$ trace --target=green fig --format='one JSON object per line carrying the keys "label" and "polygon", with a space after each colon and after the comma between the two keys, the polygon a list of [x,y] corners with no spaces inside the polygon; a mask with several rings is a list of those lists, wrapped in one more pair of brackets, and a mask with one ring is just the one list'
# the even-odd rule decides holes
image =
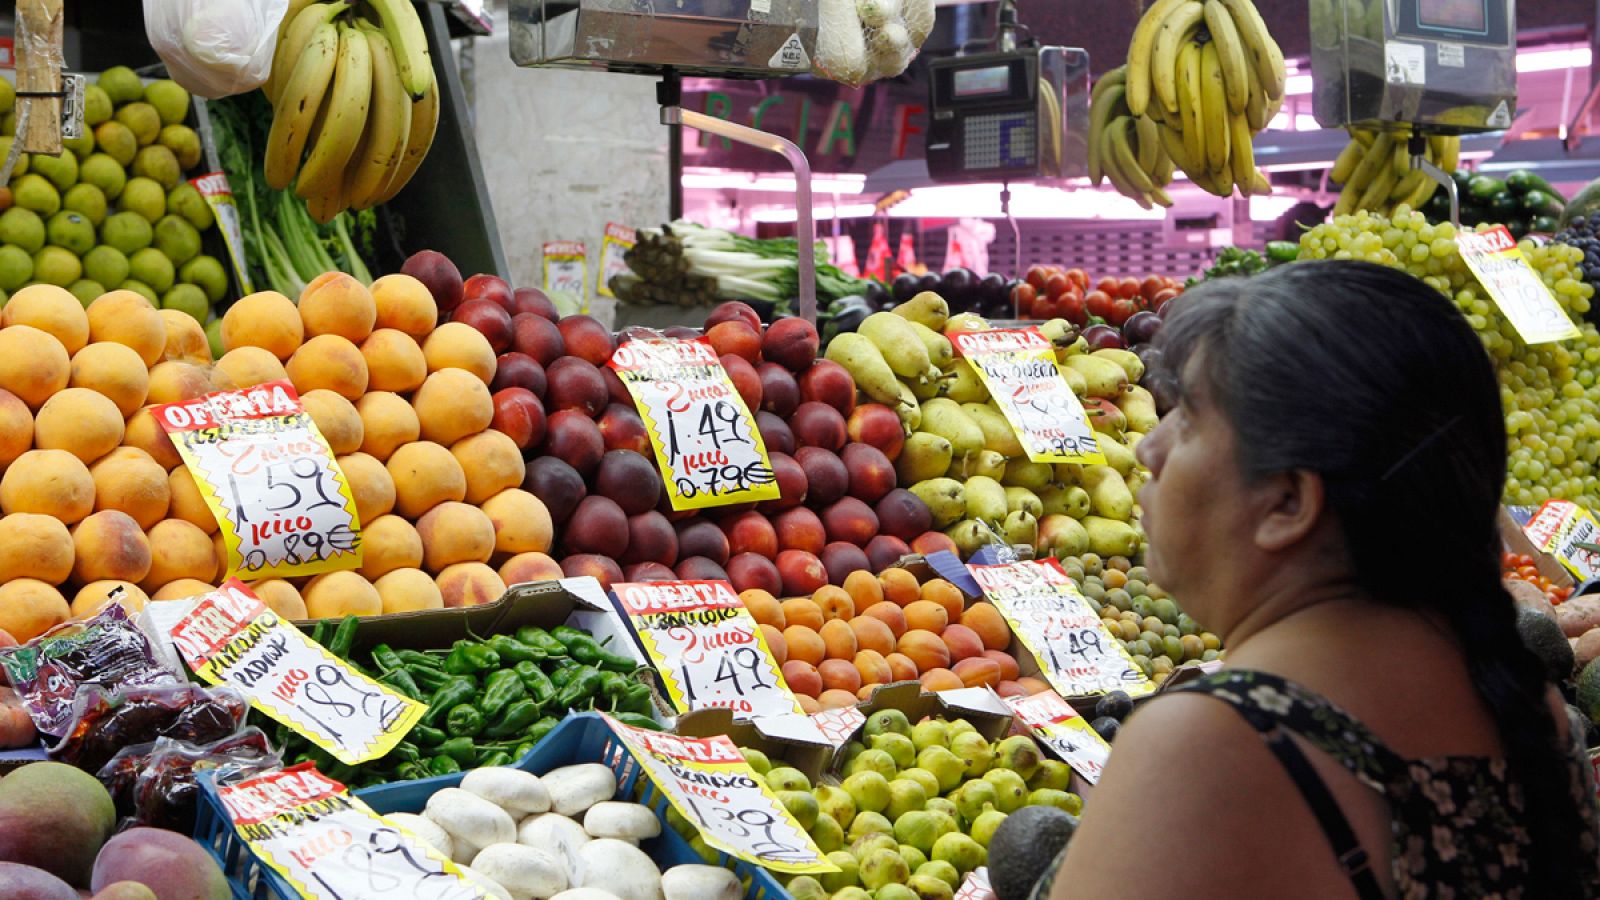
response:
{"label": "green fig", "polygon": [[1027,799],[1027,805],[1036,805],[1053,806],[1073,816],[1081,814],[1083,805],[1081,799],[1078,795],[1055,789],[1039,789],[1030,793]]}
{"label": "green fig", "polygon": [[856,809],[854,801],[848,792],[840,787],[831,785],[820,785],[813,790],[818,803],[820,811],[832,817],[841,827],[848,828],[855,816]]}
{"label": "green fig", "polygon": [[925,854],[931,851],[937,839],[946,834],[957,831],[954,821],[948,816],[938,812],[918,811],[907,813],[894,821],[895,838],[902,844],[907,844],[920,850]]}
{"label": "green fig", "polygon": [[917,895],[918,900],[953,900],[954,890],[950,884],[933,877],[922,875],[911,876],[907,883],[907,887]]}
{"label": "green fig", "polygon": [[889,783],[883,775],[872,771],[862,771],[851,775],[845,779],[841,786],[854,803],[857,812],[882,812],[887,808],[890,798]]}
{"label": "green fig", "polygon": [[960,885],[961,875],[951,863],[941,860],[931,860],[915,870],[914,876],[920,876],[936,878],[948,885],[953,889]]}
{"label": "green fig", "polygon": [[908,719],[904,712],[896,709],[882,709],[869,716],[865,724],[864,733],[868,738],[887,733],[894,733],[909,737],[912,730]]}
{"label": "green fig", "polygon": [[954,802],[945,797],[935,797],[930,799],[925,807],[925,811],[940,813],[946,816],[953,822],[959,821],[959,811]]}
{"label": "green fig", "polygon": [[789,880],[785,886],[785,890],[793,900],[828,900],[829,892],[825,889],[817,878],[809,875],[800,875]]}
{"label": "green fig", "polygon": [[996,794],[995,808],[1005,813],[1013,812],[1026,804],[1029,791],[1027,785],[1019,774],[1007,769],[993,768],[984,774],[983,780],[992,785]]}
{"label": "green fig", "polygon": [[879,749],[867,749],[858,754],[846,770],[849,775],[865,771],[876,772],[886,779],[894,777],[898,773],[899,769],[891,755],[886,751]]}
{"label": "green fig", "polygon": [[810,791],[812,786],[808,778],[798,770],[788,767],[771,768],[765,775],[766,783],[775,791]]}
{"label": "green fig", "polygon": [[934,775],[938,782],[940,794],[952,790],[961,783],[966,767],[961,758],[945,747],[930,747],[917,755],[917,768],[925,769]]}
{"label": "green fig", "polygon": [[809,830],[816,822],[820,814],[816,797],[808,791],[789,790],[777,791],[777,796],[780,801],[800,825],[802,829]]}
{"label": "green fig", "polygon": [[871,852],[860,862],[859,873],[862,885],[869,890],[876,890],[888,884],[904,884],[911,876],[905,861],[896,850],[879,849]]}
{"label": "green fig", "polygon": [[912,767],[902,770],[896,777],[900,779],[907,779],[915,781],[923,787],[926,796],[931,797],[940,795],[940,787],[938,779],[928,770],[918,767]]}
{"label": "green fig", "polygon": [[859,886],[849,886],[833,894],[831,900],[871,900],[872,896],[871,892]]}
{"label": "green fig", "polygon": [[[880,813],[871,811],[859,811],[853,820],[851,825],[847,830],[847,837],[854,842],[874,836],[893,835],[893,824]],[[891,839],[891,843],[898,844]]]}
{"label": "green fig", "polygon": [[947,735],[947,742],[952,742],[959,734],[976,733],[976,728],[969,721],[959,719],[948,722]]}
{"label": "green fig", "polygon": [[815,822],[807,831],[819,849],[825,852],[837,851],[842,849],[845,835],[843,829],[833,817],[825,813],[819,813]]}
{"label": "green fig", "polygon": [[905,885],[897,883],[891,883],[883,886],[873,893],[873,900],[918,900],[917,894]]}
{"label": "green fig", "polygon": [[899,844],[894,838],[891,832],[868,835],[855,839],[849,848],[849,852],[859,861],[863,860],[875,850],[886,849],[898,852]]}
{"label": "green fig", "polygon": [[987,858],[986,849],[969,836],[958,833],[952,833],[941,836],[936,842],[930,855],[932,859],[951,863],[964,877],[968,872],[985,865]]}
{"label": "green fig", "polygon": [[1032,777],[1039,768],[1043,760],[1042,752],[1032,738],[1026,735],[1013,735],[1002,740],[995,748],[993,766],[1014,771],[1025,780]]}
{"label": "green fig", "polygon": [[889,782],[890,799],[887,807],[884,811],[885,815],[892,820],[897,820],[906,813],[923,810],[928,798],[921,784],[911,779],[897,778]]}
{"label": "green fig", "polygon": [[979,778],[988,771],[992,764],[994,756],[994,749],[987,740],[975,732],[959,734],[952,738],[950,744],[950,752],[961,760],[965,777],[971,779]]}
{"label": "green fig", "polygon": [[911,738],[897,732],[887,732],[870,737],[871,748],[884,751],[892,758],[897,770],[913,767],[917,750]]}
{"label": "green fig", "polygon": [[687,840],[699,833],[696,827],[672,805],[668,804],[666,808],[666,820],[669,827]]}
{"label": "green fig", "polygon": [[997,803],[997,792],[992,783],[981,779],[973,779],[962,785],[950,798],[954,800],[963,822],[972,824],[985,810],[994,808]]}
{"label": "green fig", "polygon": [[930,718],[918,723],[912,730],[911,737],[916,749],[920,752],[931,746],[947,746],[948,738],[948,724],[942,720]]}
{"label": "green fig", "polygon": [[907,844],[901,844],[899,847],[899,853],[906,862],[911,871],[915,871],[928,861],[926,854],[922,850]]}
{"label": "green fig", "polygon": [[842,771],[849,772],[849,767],[860,753],[867,749],[865,745],[861,742],[852,740],[845,744],[840,754],[840,765]]}
{"label": "green fig", "polygon": [[859,886],[859,864],[856,858],[848,852],[838,850],[826,853],[827,860],[837,866],[840,871],[832,873],[824,873],[819,876],[821,888],[830,894],[851,886]]}
{"label": "green fig", "polygon": [[707,865],[721,865],[721,852],[706,843],[702,835],[696,834],[689,842],[690,846]]}
{"label": "green fig", "polygon": [[970,825],[969,834],[972,838],[987,849],[995,831],[1006,818],[1007,814],[995,809],[988,809],[981,813]]}
{"label": "green fig", "polygon": [[1027,787],[1031,790],[1047,788],[1066,791],[1070,785],[1072,776],[1072,770],[1068,764],[1057,760],[1045,759],[1040,764],[1036,772],[1027,779]]}
{"label": "green fig", "polygon": [[739,748],[745,760],[757,774],[765,775],[770,772],[772,765],[767,755],[761,751],[751,748]]}

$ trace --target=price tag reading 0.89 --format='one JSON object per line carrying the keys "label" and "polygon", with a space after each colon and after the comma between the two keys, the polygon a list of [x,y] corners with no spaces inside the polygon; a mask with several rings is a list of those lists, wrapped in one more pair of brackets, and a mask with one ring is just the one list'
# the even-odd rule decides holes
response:
{"label": "price tag reading 0.89", "polygon": [[230,559],[226,576],[239,575],[243,580],[308,575],[362,565],[360,525],[349,487],[328,446],[288,381],[266,383],[246,390],[218,392],[187,401],[154,407],[155,418],[172,440],[222,530]]}
{"label": "price tag reading 0.89", "polygon": [[633,396],[646,426],[674,509],[700,508],[779,498],[776,478],[754,419],[706,340],[633,340],[619,347],[609,363]]}

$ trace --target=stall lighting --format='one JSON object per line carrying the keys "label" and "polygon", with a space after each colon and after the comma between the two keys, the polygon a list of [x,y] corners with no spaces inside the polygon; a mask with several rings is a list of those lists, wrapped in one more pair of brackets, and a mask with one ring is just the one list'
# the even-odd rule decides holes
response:
{"label": "stall lighting", "polygon": [[[1107,191],[1068,191],[1028,184],[1011,185],[1011,214],[1020,219],[1084,219],[1161,220],[1166,212],[1159,207],[1146,211],[1129,198]],[[912,191],[909,198],[889,209],[889,216],[897,218],[998,218],[1003,215],[1000,205],[1000,184],[973,184],[919,188]]]}
{"label": "stall lighting", "polygon": [[[860,204],[841,204],[836,211],[834,206],[814,207],[813,214],[814,219],[820,221],[837,218],[862,218],[872,216],[876,210],[875,204],[869,203]],[[760,223],[793,223],[798,216],[793,208],[769,207],[754,210],[751,215],[753,220]]]}
{"label": "stall lighting", "polygon": [[1589,47],[1574,47],[1565,49],[1518,52],[1516,59],[1516,70],[1521,73],[1548,71],[1587,67],[1591,64],[1591,51]]}
{"label": "stall lighting", "polygon": [[1249,213],[1252,221],[1275,221],[1297,203],[1298,199],[1292,196],[1274,195],[1254,196],[1249,198]]}
{"label": "stall lighting", "polygon": [[[793,194],[797,186],[793,176],[760,175],[723,170],[705,169],[685,171],[682,177],[682,186],[687,189],[723,189],[764,191]],[[826,194],[857,195],[863,193],[866,179],[865,174],[849,173],[813,175],[812,187],[813,193]]]}

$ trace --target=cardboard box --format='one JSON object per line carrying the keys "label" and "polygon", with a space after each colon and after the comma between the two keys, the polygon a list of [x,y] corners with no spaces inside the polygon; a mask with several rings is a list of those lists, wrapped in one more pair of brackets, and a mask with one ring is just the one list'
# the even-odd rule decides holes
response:
{"label": "cardboard box", "polygon": [[1539,573],[1557,587],[1571,588],[1577,585],[1571,574],[1555,557],[1545,553],[1535,546],[1523,530],[1522,524],[1528,520],[1526,516],[1520,520],[1507,508],[1502,506],[1498,512],[1497,524],[1504,549],[1513,554],[1532,556]]}
{"label": "cardboard box", "polygon": [[805,725],[794,720],[811,721],[805,716],[788,716],[771,719],[734,719],[732,711],[725,709],[703,709],[680,715],[676,720],[675,733],[688,737],[705,738],[726,734],[738,747],[759,750],[776,766],[787,766],[798,770],[815,783],[827,769],[836,750],[812,724],[807,735]]}
{"label": "cardboard box", "polygon": [[[999,740],[1011,733],[1015,717],[991,690],[984,688],[972,688],[940,692],[922,692],[920,682],[900,682],[879,687],[858,708],[868,720],[878,711],[889,709],[900,710],[913,725],[924,718],[936,717],[948,720],[960,719],[971,723],[979,734],[991,742]],[[844,754],[836,752],[828,767],[829,778],[840,780]],[[864,725],[851,739],[859,739]]]}

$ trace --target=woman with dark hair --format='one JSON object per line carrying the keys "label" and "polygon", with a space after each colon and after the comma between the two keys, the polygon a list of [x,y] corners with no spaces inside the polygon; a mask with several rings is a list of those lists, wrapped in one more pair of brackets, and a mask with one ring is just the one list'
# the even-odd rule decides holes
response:
{"label": "woman with dark hair", "polygon": [[1359,262],[1308,262],[1253,277],[1209,281],[1176,301],[1159,338],[1181,402],[1136,449],[1153,476],[1140,494],[1151,575],[1228,648],[1226,669],[1151,700],[1128,721],[1057,872],[1040,883],[1037,897],[1332,898],[1495,897],[1549,900],[1600,896],[1594,789],[1575,727],[1538,661],[1517,639],[1514,603],[1501,585],[1496,515],[1506,473],[1506,439],[1497,381],[1479,339],[1448,299],[1405,273]]}

